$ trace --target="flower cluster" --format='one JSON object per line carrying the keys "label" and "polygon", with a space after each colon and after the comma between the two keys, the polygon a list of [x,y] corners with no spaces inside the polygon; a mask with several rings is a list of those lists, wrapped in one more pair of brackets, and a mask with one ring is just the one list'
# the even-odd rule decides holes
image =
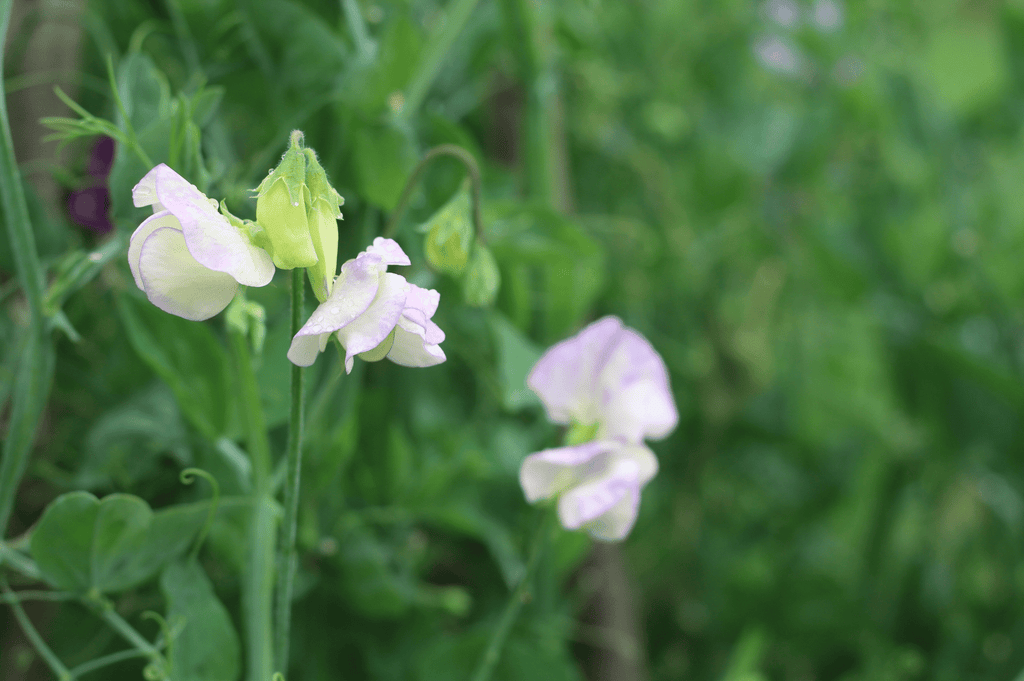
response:
{"label": "flower cluster", "polygon": [[[409,265],[411,261],[395,241],[378,237],[368,249],[342,266],[340,276],[335,277],[338,238],[336,221],[341,198],[331,187],[310,149],[298,149],[295,135],[291,151],[263,184],[257,206],[258,223],[239,220],[228,212],[163,163],[155,167],[132,190],[135,206],[153,206],[154,212],[132,234],[127,258],[137,285],[155,305],[172,314],[192,320],[205,320],[224,310],[242,286],[264,286],[272,280],[276,267],[307,267],[320,305],[294,338],[287,355],[292,362],[303,367],[312,364],[334,333],[346,353],[345,366],[350,373],[356,355],[370,362],[386,358],[398,364],[414,367],[434,366],[447,359],[439,346],[446,334],[431,320],[438,306],[440,293],[413,285],[400,275],[386,271],[389,265]],[[290,203],[289,190],[304,198],[312,187],[314,191],[305,205]]]}
{"label": "flower cluster", "polygon": [[583,529],[599,540],[614,541],[626,537],[636,520],[642,488],[658,471],[657,460],[643,440],[664,438],[675,428],[678,418],[664,362],[645,338],[615,317],[606,317],[594,323],[575,336],[553,346],[541,357],[528,376],[527,385],[539,396],[552,422],[574,426],[569,433],[586,433],[583,443],[571,436],[569,445],[533,453],[523,461],[519,480],[529,503],[558,496],[558,516],[567,529]]}

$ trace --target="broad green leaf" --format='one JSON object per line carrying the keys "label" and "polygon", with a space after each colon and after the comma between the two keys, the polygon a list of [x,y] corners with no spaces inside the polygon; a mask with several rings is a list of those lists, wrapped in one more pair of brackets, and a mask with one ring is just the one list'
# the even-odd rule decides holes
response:
{"label": "broad green leaf", "polygon": [[180,681],[235,681],[240,675],[240,643],[228,612],[218,599],[205,572],[196,561],[179,561],[166,566],[160,578],[160,586],[167,603],[166,619],[172,630],[182,627],[180,633],[174,641],[170,658],[174,678]]}
{"label": "broad green leaf", "polygon": [[404,186],[415,163],[415,152],[411,140],[402,132],[391,126],[375,126],[367,125],[355,131],[354,150],[354,171],[360,194],[368,201],[389,211],[394,209]]}
{"label": "broad green leaf", "polygon": [[118,298],[118,309],[132,346],[138,354],[171,389],[177,398],[183,414],[207,438],[214,440],[220,435],[233,434],[237,427],[236,400],[231,398],[233,393],[230,370],[225,351],[206,325],[199,324],[170,315],[147,303],[138,302],[130,296],[125,295]]}
{"label": "broad green leaf", "polygon": [[494,339],[498,362],[498,373],[503,395],[503,401],[505,408],[514,411],[527,406],[539,404],[539,399],[526,385],[527,376],[542,354],[542,350],[499,313],[495,312],[490,317],[490,324]]}
{"label": "broad green leaf", "polygon": [[76,591],[97,590],[102,593],[121,591],[145,582],[156,574],[161,568],[186,550],[205,518],[205,509],[199,506],[166,509],[155,514],[145,501],[133,495],[113,494],[101,500],[86,492],[72,492],[59,497],[48,506],[31,536],[31,553],[45,579],[54,587]]}

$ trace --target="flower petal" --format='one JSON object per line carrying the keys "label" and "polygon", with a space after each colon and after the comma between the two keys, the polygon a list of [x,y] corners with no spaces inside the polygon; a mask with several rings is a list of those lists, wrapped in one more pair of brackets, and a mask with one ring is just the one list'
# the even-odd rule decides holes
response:
{"label": "flower petal", "polygon": [[597,421],[599,417],[598,406],[594,390],[598,374],[604,363],[604,357],[623,328],[621,320],[610,316],[593,323],[576,335],[553,346],[543,355],[531,371],[527,379],[527,385],[540,397],[552,422],[565,424],[571,421],[587,424]]}
{"label": "flower petal", "polygon": [[238,282],[228,274],[211,270],[195,260],[188,249],[181,230],[170,227],[162,227],[153,231],[143,242],[139,256],[139,269],[142,288],[151,302],[164,311],[188,319],[198,321],[212,317],[224,309],[231,301],[238,289]]}
{"label": "flower petal", "polygon": [[287,353],[287,358],[294,364],[298,366],[308,366],[312,365],[319,353],[323,351],[325,344],[322,340],[329,337],[329,333],[317,335],[296,335],[293,340]]}
{"label": "flower petal", "polygon": [[410,285],[402,276],[392,273],[384,273],[381,283],[373,300],[362,314],[337,331],[338,339],[346,350],[346,368],[349,372],[355,355],[373,349],[383,341],[395,327],[402,313]]}
{"label": "flower petal", "polygon": [[671,432],[679,420],[669,383],[667,369],[662,359],[647,340],[633,329],[623,328],[607,354],[599,373],[595,392],[600,396],[600,410],[604,436],[619,437],[631,442],[636,442],[644,438],[661,438]]}
{"label": "flower petal", "polygon": [[446,356],[442,349],[436,344],[430,344],[426,342],[421,334],[405,330],[402,326],[402,319],[395,329],[394,343],[386,358],[397,364],[409,367],[427,367],[439,364],[446,360]]}
{"label": "flower petal", "polygon": [[374,300],[380,286],[385,267],[378,256],[368,255],[364,252],[355,259],[347,261],[342,267],[340,275],[335,282],[330,295],[326,301],[318,306],[310,318],[295,337],[332,333],[344,327],[366,311]]}
{"label": "flower petal", "polygon": [[558,505],[559,519],[567,529],[585,528],[595,538],[612,541],[624,538],[632,527],[636,519],[640,497],[640,467],[635,461],[627,458],[615,461],[604,474],[572,489],[560,497]]}
{"label": "flower petal", "polygon": [[621,447],[619,442],[607,440],[596,440],[579,445],[543,450],[525,457],[520,470],[520,482],[528,502],[532,503],[538,500],[554,496],[578,484],[605,466],[608,457],[605,455]]}
{"label": "flower petal", "polygon": [[130,268],[137,286],[141,290],[145,290],[139,269],[139,264],[143,244],[154,231],[163,228],[169,228],[181,231],[180,222],[166,210],[155,214],[144,220],[131,236],[127,255]]}
{"label": "flower petal", "polygon": [[411,309],[419,311],[428,319],[433,317],[439,304],[440,295],[438,291],[431,289],[424,289],[414,284],[410,284],[410,290],[406,302],[406,313]]}
{"label": "flower petal", "polygon": [[150,170],[139,182],[132,190],[133,204],[137,207],[149,206],[154,204],[159,205],[159,199],[156,192],[156,183],[157,169],[161,166],[157,166]]}
{"label": "flower petal", "polygon": [[267,252],[251,244],[247,238],[222,215],[217,211],[216,204],[165,164],[159,164],[139,184],[142,200],[148,200],[148,177],[153,176],[155,183],[155,192],[159,202],[179,220],[189,250],[196,260],[210,269],[228,273],[239,283],[249,286],[264,286],[270,282],[274,273],[273,261]]}
{"label": "flower petal", "polygon": [[365,253],[379,256],[386,265],[395,265],[406,266],[411,264],[411,261],[401,248],[398,243],[391,239],[382,237],[376,237],[371,245],[366,249]]}

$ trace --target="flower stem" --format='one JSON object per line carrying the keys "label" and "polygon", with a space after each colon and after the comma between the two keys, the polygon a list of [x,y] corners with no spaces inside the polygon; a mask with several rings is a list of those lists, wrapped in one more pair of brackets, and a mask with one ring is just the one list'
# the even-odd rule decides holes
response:
{"label": "flower stem", "polygon": [[[44,278],[37,251],[20,174],[15,158],[7,108],[4,83],[0,81],[0,203],[18,274],[29,308],[29,328],[24,340],[24,350],[18,366],[12,398],[12,410],[0,460],[0,539],[4,536],[14,505],[15,496],[28,462],[39,422],[49,394],[54,367],[53,345],[45,329],[43,313]],[[5,42],[13,0],[0,0],[0,47]],[[3,73],[3,55],[0,49],[0,73]]]}
{"label": "flower stem", "polygon": [[239,388],[248,448],[253,468],[253,505],[250,523],[249,550],[246,572],[243,576],[243,598],[247,659],[247,677],[249,681],[265,681],[273,673],[272,617],[274,557],[276,535],[272,495],[270,486],[271,454],[258,387],[246,336],[241,331],[231,328],[228,333],[239,382]]}
{"label": "flower stem", "polygon": [[444,155],[454,157],[463,163],[470,179],[471,192],[472,220],[477,238],[480,242],[484,242],[483,223],[481,213],[481,181],[479,167],[473,156],[463,148],[453,144],[442,144],[428,150],[411,175],[404,188],[400,198],[383,233],[385,237],[392,238],[407,207],[416,184],[427,166],[433,159]]}
{"label": "flower stem", "polygon": [[[21,628],[29,640],[43,659],[60,681],[67,681],[74,678],[72,674],[47,645],[39,633],[32,624],[17,599],[11,599],[9,603]],[[6,578],[0,575],[0,589],[8,598],[13,594],[8,585]]]}
{"label": "flower stem", "polygon": [[518,585],[511,595],[504,611],[472,678],[472,681],[488,681],[499,659],[506,640],[517,617],[525,598],[548,533],[548,525],[549,509],[543,508],[540,512],[540,518],[533,538],[527,565],[524,573]]}
{"label": "flower stem", "polygon": [[[279,552],[278,569],[275,644],[275,653],[279,670],[287,671],[293,580],[297,565],[296,539],[302,448],[304,400],[303,379],[303,368],[294,364],[291,368],[291,405],[286,466],[286,482],[284,496],[284,518]],[[291,294],[291,333],[293,337],[301,329],[304,313],[304,286],[303,269],[292,269]]]}

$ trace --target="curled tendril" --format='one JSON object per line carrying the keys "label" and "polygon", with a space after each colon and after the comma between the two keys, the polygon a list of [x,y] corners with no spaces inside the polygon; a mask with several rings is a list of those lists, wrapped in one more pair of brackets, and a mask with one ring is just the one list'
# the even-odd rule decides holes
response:
{"label": "curled tendril", "polygon": [[146,611],[141,614],[141,618],[156,621],[162,633],[167,651],[165,667],[160,667],[161,674],[161,678],[169,679],[172,678],[172,656],[171,658],[173,640],[174,636],[165,618],[158,613],[153,611]]}
{"label": "curled tendril", "polygon": [[195,559],[211,527],[219,504],[220,496],[219,484],[214,476],[203,469],[191,467],[181,471],[179,478],[183,484],[190,485],[195,481],[196,476],[201,477],[208,481],[212,488],[212,496],[207,518],[192,550],[189,555],[190,561]]}

